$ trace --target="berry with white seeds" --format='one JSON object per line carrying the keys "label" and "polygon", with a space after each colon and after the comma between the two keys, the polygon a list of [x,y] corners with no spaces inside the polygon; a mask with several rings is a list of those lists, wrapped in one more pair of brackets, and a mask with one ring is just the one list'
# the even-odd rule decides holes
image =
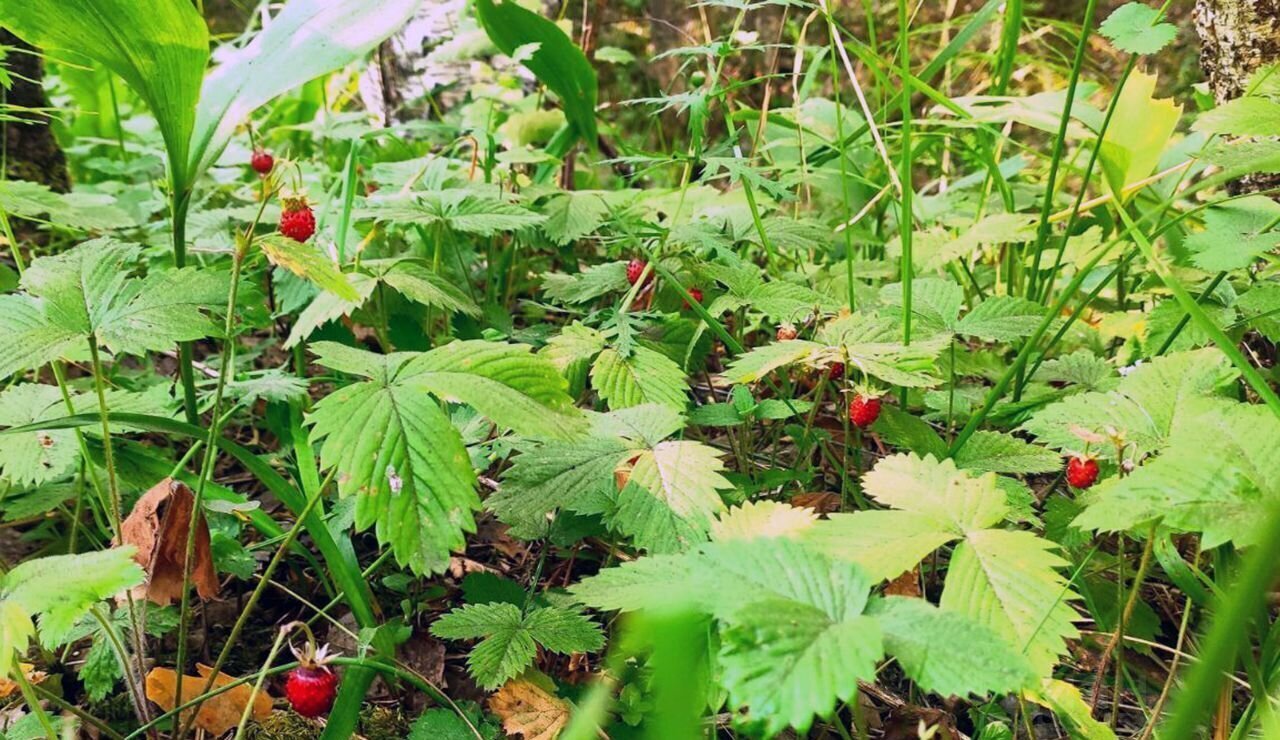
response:
{"label": "berry with white seeds", "polygon": [[629,284],[634,285],[640,280],[648,264],[644,261],[639,259],[631,259],[626,266],[626,276]]}
{"label": "berry with white seeds", "polygon": [[279,224],[280,233],[299,242],[305,242],[315,233],[316,225],[314,214],[311,207],[303,196],[284,197],[282,212]]}
{"label": "berry with white seeds", "polygon": [[1099,467],[1096,459],[1091,457],[1075,456],[1068,461],[1066,469],[1066,479],[1071,486],[1078,489],[1087,489],[1094,485],[1099,475]]}
{"label": "berry with white seeds", "polygon": [[881,401],[879,397],[858,392],[849,403],[849,414],[850,422],[860,429],[867,429],[878,419],[881,408]]}
{"label": "berry with white seeds", "polygon": [[285,685],[285,694],[293,710],[301,716],[312,718],[325,714],[332,708],[336,695],[338,680],[337,674],[326,664],[329,658],[327,645],[316,650],[309,641],[303,651],[293,650],[301,664],[287,674]]}

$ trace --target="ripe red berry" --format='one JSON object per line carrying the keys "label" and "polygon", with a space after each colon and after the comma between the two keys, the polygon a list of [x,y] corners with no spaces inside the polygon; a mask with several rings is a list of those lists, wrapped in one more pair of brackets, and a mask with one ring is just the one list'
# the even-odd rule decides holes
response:
{"label": "ripe red berry", "polygon": [[299,242],[305,242],[315,233],[316,223],[313,211],[305,199],[301,197],[285,198],[279,225],[280,233]]}
{"label": "ripe red berry", "polygon": [[[703,293],[698,287],[693,287],[688,290],[690,297],[692,297],[695,302],[701,304],[703,300]],[[687,309],[691,306],[688,301],[683,301],[683,309]]]}
{"label": "ripe red berry", "polygon": [[796,339],[798,335],[798,331],[796,327],[789,323],[784,323],[777,328],[775,337],[779,341],[787,341]]}
{"label": "ripe red berry", "polygon": [[265,176],[271,172],[274,166],[274,159],[271,154],[260,148],[254,148],[250,162],[252,168],[261,176]]}
{"label": "ripe red berry", "polygon": [[638,259],[632,259],[627,263],[626,270],[626,274],[628,282],[633,285],[639,281],[647,266],[645,261]]}
{"label": "ripe red berry", "polygon": [[1069,484],[1073,487],[1080,489],[1086,489],[1094,485],[1099,475],[1099,467],[1097,461],[1090,457],[1081,457],[1077,456],[1070,459],[1067,464],[1066,477]]}
{"label": "ripe red berry", "polygon": [[845,365],[841,362],[833,362],[828,367],[828,377],[832,379],[839,379],[844,377],[845,371]]}
{"label": "ripe red berry", "polygon": [[851,423],[860,429],[869,428],[878,418],[881,408],[881,402],[878,397],[858,394],[849,402],[849,415]]}
{"label": "ripe red berry", "polygon": [[337,675],[325,665],[302,665],[288,672],[285,685],[285,693],[292,709],[300,715],[311,718],[327,713],[332,707],[336,695]]}

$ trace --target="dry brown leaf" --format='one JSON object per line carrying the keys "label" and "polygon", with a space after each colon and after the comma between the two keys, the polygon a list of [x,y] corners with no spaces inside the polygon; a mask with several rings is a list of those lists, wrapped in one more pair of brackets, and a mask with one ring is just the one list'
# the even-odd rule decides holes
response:
{"label": "dry brown leaf", "polygon": [[792,497],[790,502],[793,506],[811,509],[821,515],[829,514],[840,510],[841,502],[839,495],[827,492],[811,492],[798,494]]}
{"label": "dry brown leaf", "polygon": [[555,696],[533,682],[523,678],[510,680],[489,698],[488,709],[502,721],[505,732],[510,736],[520,734],[527,740],[555,740],[568,722],[570,709],[567,702]]}
{"label": "dry brown leaf", "polygon": [[915,597],[922,597],[922,593],[918,571],[914,568],[905,572],[888,583],[884,590],[884,595]]}
{"label": "dry brown leaf", "polygon": [[[183,564],[195,497],[189,486],[168,477],[155,485],[140,498],[122,525],[122,540],[137,547],[135,559],[147,574],[147,581],[134,589],[134,598],[146,598],[159,605],[167,605],[182,598]],[[192,578],[200,597],[207,599],[218,596],[219,585],[213,565],[209,531],[203,513],[198,513],[193,555]]]}
{"label": "dry brown leaf", "polygon": [[[46,672],[34,670],[34,664],[24,662],[17,665],[31,684],[37,684],[43,681],[47,676]],[[18,684],[6,677],[0,677],[0,699],[8,698],[17,692],[20,688]]]}
{"label": "dry brown leaf", "polygon": [[[246,683],[205,700],[201,705],[196,716],[195,724],[216,737],[237,726],[246,706],[252,698],[253,706],[251,718],[260,722],[270,715],[273,701],[264,691],[255,695],[251,683]],[[178,703],[184,704],[199,696],[212,670],[209,666],[198,664],[199,676],[184,675],[182,686],[183,701],[175,703],[177,672],[168,668],[154,668],[147,675],[145,681],[146,697],[165,711],[172,711]],[[219,688],[236,680],[236,677],[220,672],[214,681],[213,688]],[[188,721],[190,709],[183,713],[183,721]]]}

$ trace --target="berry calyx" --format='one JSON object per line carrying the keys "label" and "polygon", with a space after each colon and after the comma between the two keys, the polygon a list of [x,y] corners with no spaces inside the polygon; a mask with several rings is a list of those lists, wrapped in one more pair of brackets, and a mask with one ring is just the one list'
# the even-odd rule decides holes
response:
{"label": "berry calyx", "polygon": [[876,396],[859,393],[854,396],[849,404],[849,414],[850,422],[860,429],[867,429],[878,419],[881,409],[881,399]]}
{"label": "berry calyx", "polygon": [[643,260],[637,259],[632,259],[627,263],[626,270],[626,276],[629,284],[634,285],[639,281],[648,264]]}
{"label": "berry calyx", "polygon": [[274,166],[274,159],[272,155],[266,151],[260,148],[255,148],[252,153],[250,161],[252,169],[260,175],[264,177],[270,173]]}
{"label": "berry calyx", "polygon": [[1068,461],[1066,469],[1066,477],[1068,484],[1077,489],[1086,489],[1094,485],[1099,475],[1099,467],[1097,461],[1091,457],[1075,456]]}
{"label": "berry calyx", "polygon": [[316,222],[312,209],[304,197],[300,196],[284,197],[282,212],[279,224],[280,233],[299,242],[306,242],[316,231]]}
{"label": "berry calyx", "polygon": [[775,336],[778,341],[789,341],[798,338],[798,330],[792,323],[783,323],[777,328]]}
{"label": "berry calyx", "polygon": [[309,641],[303,651],[293,650],[301,664],[287,674],[285,685],[285,695],[294,711],[304,717],[313,718],[327,713],[332,707],[335,699],[338,680],[336,673],[324,663],[329,659],[326,645],[315,651]]}

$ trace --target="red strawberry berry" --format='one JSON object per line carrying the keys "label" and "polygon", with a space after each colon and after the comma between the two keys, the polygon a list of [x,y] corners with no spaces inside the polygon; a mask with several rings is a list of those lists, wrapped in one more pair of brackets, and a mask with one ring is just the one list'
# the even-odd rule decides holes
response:
{"label": "red strawberry berry", "polygon": [[316,223],[313,211],[304,197],[285,197],[279,225],[280,233],[299,242],[305,242],[315,233]]}
{"label": "red strawberry berry", "polygon": [[784,323],[777,328],[775,337],[779,341],[788,341],[796,339],[798,335],[798,329],[792,324],[788,323]]}
{"label": "red strawberry berry", "polygon": [[251,166],[259,175],[264,177],[270,173],[274,166],[274,159],[271,154],[260,148],[254,148],[250,162]]}
{"label": "red strawberry berry", "polygon": [[860,429],[869,428],[878,418],[881,408],[881,400],[877,397],[857,393],[849,403],[849,415],[851,423]]}
{"label": "red strawberry berry", "polygon": [[833,362],[828,367],[828,377],[832,379],[839,379],[844,377],[845,371],[845,365],[841,362]]}
{"label": "red strawberry berry", "polygon": [[326,644],[317,649],[308,630],[308,641],[301,650],[291,647],[300,664],[286,675],[285,694],[293,710],[304,717],[312,718],[326,713],[331,709],[335,699],[338,677],[327,664],[332,657]]}
{"label": "red strawberry berry", "polygon": [[1099,475],[1099,467],[1097,461],[1090,457],[1077,456],[1070,459],[1067,464],[1066,471],[1066,479],[1071,486],[1078,489],[1086,489],[1094,485]]}
{"label": "red strawberry berry", "polygon": [[285,693],[292,709],[300,715],[311,718],[325,714],[331,709],[335,699],[337,683],[337,676],[329,667],[322,665],[303,666],[295,668],[287,674],[285,686]]}
{"label": "red strawberry berry", "polygon": [[647,264],[644,260],[636,259],[632,259],[627,263],[626,270],[626,274],[628,282],[633,285],[637,283],[645,271]]}
{"label": "red strawberry berry", "polygon": [[[692,287],[688,291],[693,300],[699,304],[701,304],[703,300],[703,293],[698,287]],[[688,301],[683,301],[683,308],[687,309],[691,307]]]}

